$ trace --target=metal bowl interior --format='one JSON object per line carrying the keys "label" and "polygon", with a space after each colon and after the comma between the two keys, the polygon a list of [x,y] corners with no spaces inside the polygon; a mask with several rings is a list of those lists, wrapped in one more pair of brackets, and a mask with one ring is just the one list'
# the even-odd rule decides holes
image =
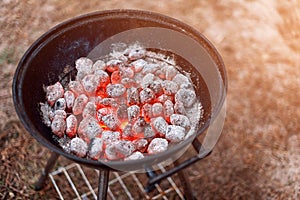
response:
{"label": "metal bowl interior", "polygon": [[[218,113],[224,101],[224,91],[227,87],[226,71],[221,58],[216,50],[213,46],[205,37],[189,26],[175,19],[155,13],[145,11],[129,10],[111,10],[92,13],[74,18],[60,24],[51,29],[34,42],[24,55],[20,61],[16,71],[13,83],[13,92],[14,104],[18,115],[23,124],[31,135],[39,142],[51,150],[76,162],[96,168],[109,168],[116,169],[120,166],[124,166],[124,170],[134,170],[144,168],[163,161],[176,155],[188,146],[193,140],[197,136],[207,129],[211,121],[213,115]],[[66,71],[66,66],[74,66],[74,61],[80,57],[86,56],[103,41],[112,36],[125,31],[142,27],[159,27],[178,32],[185,35],[190,38],[203,48],[203,54],[197,55],[202,64],[210,68],[201,70],[201,66],[194,66],[187,63],[185,59],[178,57],[177,62],[187,67],[184,70],[192,74],[192,80],[195,85],[197,95],[200,99],[205,113],[195,135],[162,153],[144,158],[145,159],[134,161],[119,161],[101,162],[78,157],[74,155],[64,152],[56,143],[53,139],[51,131],[42,121],[40,114],[39,103],[45,101],[45,93],[42,87],[56,83]],[[212,77],[211,73],[218,74]]]}

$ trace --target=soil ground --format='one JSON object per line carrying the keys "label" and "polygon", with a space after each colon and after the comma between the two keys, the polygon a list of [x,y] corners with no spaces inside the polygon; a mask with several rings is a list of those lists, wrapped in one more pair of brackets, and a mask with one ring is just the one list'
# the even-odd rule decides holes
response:
{"label": "soil ground", "polygon": [[[156,1],[141,1],[137,0],[121,1],[116,0],[90,1],[78,1],[56,0],[49,1],[17,0],[1,0],[0,5],[0,120],[0,199],[57,199],[58,195],[51,184],[47,184],[43,190],[37,192],[32,189],[32,185],[39,175],[49,153],[49,151],[36,142],[24,128],[16,115],[13,104],[11,88],[14,72],[19,61],[26,50],[40,35],[55,25],[69,18],[93,11],[120,8],[142,9],[161,13],[178,19],[190,25],[206,36],[215,46],[223,57],[228,73],[227,114],[222,135],[212,154],[204,160],[188,168],[188,173],[197,197],[201,199],[300,199],[300,63],[300,2],[296,0],[287,1],[273,0],[266,1],[260,0],[249,0],[241,1],[231,0],[225,1],[221,0],[201,1],[194,0]],[[65,159],[60,159],[57,166],[66,163]]]}

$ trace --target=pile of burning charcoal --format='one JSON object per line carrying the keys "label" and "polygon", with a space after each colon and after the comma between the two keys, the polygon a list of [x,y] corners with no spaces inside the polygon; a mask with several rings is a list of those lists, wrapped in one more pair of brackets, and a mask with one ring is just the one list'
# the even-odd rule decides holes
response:
{"label": "pile of burning charcoal", "polygon": [[201,103],[197,100],[193,85],[188,76],[178,70],[181,66],[176,66],[175,60],[164,55],[147,50],[137,44],[126,47],[121,51],[113,51],[104,59],[100,59],[94,62],[86,57],[79,58],[75,63],[77,74],[74,80],[70,80],[65,88],[60,82],[45,87],[46,97],[46,102],[42,103],[40,107],[44,123],[49,126],[58,142],[64,150],[77,156],[95,160],[128,160],[141,159],[145,156],[159,153],[165,151],[172,145],[183,141],[195,127],[195,117],[199,119]]}

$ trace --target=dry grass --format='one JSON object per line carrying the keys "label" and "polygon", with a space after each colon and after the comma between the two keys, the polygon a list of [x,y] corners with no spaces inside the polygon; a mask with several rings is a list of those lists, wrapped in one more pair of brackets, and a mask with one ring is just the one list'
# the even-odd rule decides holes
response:
{"label": "dry grass", "polygon": [[239,2],[232,0],[228,1],[218,0],[208,1],[184,0],[168,1],[128,1],[121,3],[117,0],[105,1],[73,2],[60,0],[48,1],[20,1],[5,0],[0,3],[0,72],[1,81],[0,86],[0,147],[1,151],[0,180],[0,199],[49,199],[57,195],[49,183],[40,193],[32,190],[31,186],[45,163],[45,157],[50,153],[34,141],[23,128],[14,111],[11,94],[11,87],[13,75],[18,61],[29,46],[37,37],[58,23],[74,16],[92,11],[116,8],[135,8],[159,12],[179,19],[191,25],[207,36],[214,44],[220,52],[225,62],[228,72],[229,85],[227,106],[227,117],[222,136],[213,153],[210,157],[192,166],[188,170],[196,195],[205,199],[300,199],[300,127],[299,123],[300,115],[299,99],[300,95],[300,47],[300,3],[296,0],[287,2],[276,0],[268,1],[256,0]]}

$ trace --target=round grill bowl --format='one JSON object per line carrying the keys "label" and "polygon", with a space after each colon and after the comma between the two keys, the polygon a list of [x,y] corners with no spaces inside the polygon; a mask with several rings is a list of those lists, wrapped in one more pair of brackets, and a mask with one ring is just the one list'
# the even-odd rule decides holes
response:
{"label": "round grill bowl", "polygon": [[[87,14],[69,20],[54,27],[37,39],[26,52],[20,61],[16,70],[13,83],[13,98],[16,111],[21,121],[31,135],[40,143],[49,149],[74,161],[95,168],[120,169],[120,165],[125,170],[134,170],[147,167],[177,156],[190,145],[194,138],[206,130],[209,126],[211,122],[221,109],[225,99],[225,93],[227,86],[226,71],[222,60],[218,53],[211,43],[201,34],[189,26],[175,19],[159,14],[145,11],[129,10],[110,10]],[[175,59],[178,63],[186,64],[186,71],[191,73],[191,78],[195,86],[197,95],[202,104],[204,111],[204,115],[194,135],[164,152],[159,154],[145,157],[144,159],[132,161],[114,161],[104,162],[91,160],[77,157],[62,150],[52,137],[51,129],[44,124],[41,117],[39,103],[45,101],[45,93],[42,87],[54,84],[58,81],[65,72],[67,66],[73,66],[76,59],[86,56],[102,42],[114,35],[130,30],[147,27],[152,28],[161,28],[175,33],[190,39],[193,45],[189,45],[186,41],[166,36],[162,39],[158,38],[151,38],[148,40],[156,41],[169,51],[173,51],[172,46],[176,46],[182,54],[187,54],[190,58],[187,59],[185,55],[179,56]],[[192,63],[198,63],[199,65],[187,64],[186,60],[192,59]],[[192,46],[196,44],[197,50]]]}

